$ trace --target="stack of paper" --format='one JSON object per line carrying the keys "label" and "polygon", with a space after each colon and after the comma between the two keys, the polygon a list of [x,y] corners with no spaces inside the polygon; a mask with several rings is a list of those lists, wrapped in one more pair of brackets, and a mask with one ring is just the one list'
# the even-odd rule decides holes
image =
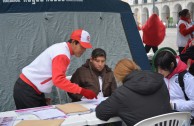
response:
{"label": "stack of paper", "polygon": [[32,114],[34,112],[42,110],[51,109],[54,107],[52,106],[40,106],[42,107],[37,107],[24,109],[16,110],[14,111],[18,114],[16,115],[21,115]]}
{"label": "stack of paper", "polygon": [[98,105],[103,101],[107,99],[109,97],[98,97],[97,99],[93,98],[95,99],[88,99],[84,97],[82,97],[81,101],[82,101],[86,103],[95,104],[93,105]]}
{"label": "stack of paper", "polygon": [[56,104],[56,108],[57,108],[62,111],[66,114],[68,115],[81,114],[90,113],[90,110],[87,108],[79,104],[73,103],[67,103],[69,104],[57,105]]}
{"label": "stack of paper", "polygon": [[0,117],[0,126],[12,126],[16,118],[17,117]]}
{"label": "stack of paper", "polygon": [[45,120],[46,119],[57,119],[61,118],[59,119],[64,118],[67,116],[65,114],[57,109],[45,109],[47,110],[43,110],[34,112],[32,113],[41,119]]}

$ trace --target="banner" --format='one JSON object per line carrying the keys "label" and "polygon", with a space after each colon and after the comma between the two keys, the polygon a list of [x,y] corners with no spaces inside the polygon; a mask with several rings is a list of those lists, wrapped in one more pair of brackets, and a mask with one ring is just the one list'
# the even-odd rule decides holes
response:
{"label": "banner", "polygon": [[[119,0],[0,0],[0,13],[19,13],[38,12],[51,12],[68,11],[91,12],[125,12],[130,10],[130,6],[124,2],[122,2]],[[107,5],[111,5],[112,6],[107,6]],[[119,3],[119,7],[118,5]]]}

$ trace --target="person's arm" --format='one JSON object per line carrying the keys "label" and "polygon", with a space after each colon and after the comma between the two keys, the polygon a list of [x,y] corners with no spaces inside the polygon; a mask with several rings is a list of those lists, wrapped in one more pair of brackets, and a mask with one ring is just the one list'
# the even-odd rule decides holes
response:
{"label": "person's arm", "polygon": [[179,111],[194,111],[194,101],[192,100],[188,100],[188,101],[180,99],[176,100],[174,100],[170,103],[173,105],[173,109]]}
{"label": "person's arm", "polygon": [[[187,96],[189,99],[190,100],[185,101],[187,100],[181,100],[183,99],[174,101],[172,102],[176,104],[176,109],[179,111],[194,111],[194,85],[193,81],[194,83],[194,78],[193,76],[189,74],[185,74],[184,77],[184,82],[185,92]],[[185,77],[186,76],[188,77]]]}
{"label": "person's arm", "polygon": [[121,107],[123,106],[119,105],[120,101],[119,100],[116,96],[114,92],[109,98],[99,104],[96,108],[96,117],[102,120],[106,121],[113,117],[118,116],[118,112],[120,107]]}
{"label": "person's arm", "polygon": [[117,84],[115,78],[113,74],[113,71],[112,73],[112,80],[111,89],[111,93],[113,93],[117,87]]}
{"label": "person's arm", "polygon": [[191,27],[187,29],[185,24],[180,24],[179,26],[179,30],[182,35],[185,36],[192,33],[194,30],[194,25]]}
{"label": "person's arm", "polygon": [[52,78],[54,85],[65,91],[76,94],[77,93],[79,94],[81,91],[81,87],[78,87],[80,86],[74,83],[72,83],[67,79],[66,78],[66,71],[68,66],[70,62],[69,58],[65,55],[59,55],[55,57],[52,61]]}
{"label": "person's arm", "polygon": [[[81,86],[80,83],[81,83],[80,80],[80,73],[78,68],[74,74],[73,74],[71,78],[71,82],[78,84],[80,86]],[[69,97],[71,98],[73,102],[80,101],[80,100],[83,96],[78,94],[68,93]]]}
{"label": "person's arm", "polygon": [[72,83],[67,79],[66,78],[66,71],[68,66],[70,62],[69,58],[65,55],[59,55],[55,57],[52,61],[52,80],[55,86],[56,86],[65,91],[70,92],[68,93],[80,94],[84,96],[89,99],[97,98],[97,95],[92,91],[88,89],[81,88],[78,84]]}

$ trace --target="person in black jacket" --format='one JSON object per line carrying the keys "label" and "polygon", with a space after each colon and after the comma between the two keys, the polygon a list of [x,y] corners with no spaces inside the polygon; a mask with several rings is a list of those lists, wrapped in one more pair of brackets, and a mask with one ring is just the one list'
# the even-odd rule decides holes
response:
{"label": "person in black jacket", "polygon": [[144,71],[140,70],[138,66],[132,60],[126,59],[122,59],[117,63],[115,68],[114,71],[115,76],[117,80],[123,82],[123,85],[116,89],[114,93],[108,98],[104,101],[99,104],[96,109],[96,116],[100,119],[106,121],[113,117],[117,116],[121,118],[127,125],[128,126],[132,126],[140,121],[145,119],[151,117],[171,112],[170,99],[169,95],[168,90],[161,74],[149,71]]}

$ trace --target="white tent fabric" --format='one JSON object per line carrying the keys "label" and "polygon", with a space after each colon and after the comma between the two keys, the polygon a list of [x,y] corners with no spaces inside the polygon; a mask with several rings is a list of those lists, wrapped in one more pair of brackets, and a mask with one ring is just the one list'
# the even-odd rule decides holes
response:
{"label": "white tent fabric", "polygon": [[[120,13],[102,12],[35,12],[33,13],[0,13],[0,59],[1,57],[0,64],[0,88],[0,111],[12,110],[15,109],[13,98],[13,87],[19,75],[22,68],[27,65],[32,61],[44,50],[52,44],[69,40],[70,35],[73,30],[78,28],[82,28],[89,32],[91,36],[91,42],[94,48],[100,48],[104,49],[107,53],[107,64],[113,69],[118,60],[125,57],[128,58],[132,58],[127,41],[121,19]],[[73,57],[71,63],[69,70],[66,75],[70,75],[89,58],[91,53],[92,49],[88,49],[81,58],[77,58]],[[51,96],[53,100],[53,104],[58,103],[57,97],[56,90],[53,90]],[[68,102],[67,97],[64,93],[63,103]]]}

